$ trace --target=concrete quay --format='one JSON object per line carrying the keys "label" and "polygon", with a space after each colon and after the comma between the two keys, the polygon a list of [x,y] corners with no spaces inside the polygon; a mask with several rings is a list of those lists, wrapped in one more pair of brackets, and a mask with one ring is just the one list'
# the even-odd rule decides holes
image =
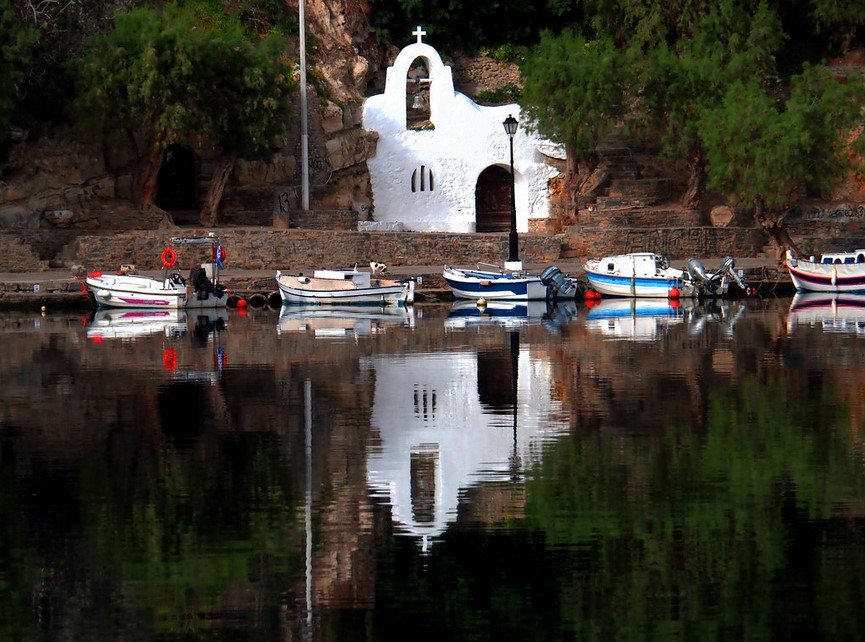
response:
{"label": "concrete quay", "polygon": [[[83,289],[83,278],[74,276],[68,269],[53,269],[37,272],[12,272],[0,273],[0,310],[14,309],[39,311],[43,306],[49,310],[87,310],[94,307]],[[275,281],[275,270],[234,269],[229,267],[220,273],[220,278],[233,298],[243,298],[255,307],[279,307],[280,303]],[[791,281],[785,270],[779,269],[771,258],[737,258],[736,269],[742,270],[746,283],[758,295],[792,295],[794,291]],[[442,277],[442,265],[420,265],[416,266],[389,266],[388,271],[392,277],[420,277],[416,297],[417,303],[434,302],[451,302],[453,298]],[[579,261],[567,259],[553,262],[564,274],[584,281],[584,271]],[[699,259],[708,270],[718,269],[720,258]],[[524,263],[524,269],[539,274],[548,264]],[[161,270],[143,270],[138,273],[161,277]],[[672,265],[677,266],[686,262],[673,260]],[[731,295],[739,296],[735,287],[731,291]]]}

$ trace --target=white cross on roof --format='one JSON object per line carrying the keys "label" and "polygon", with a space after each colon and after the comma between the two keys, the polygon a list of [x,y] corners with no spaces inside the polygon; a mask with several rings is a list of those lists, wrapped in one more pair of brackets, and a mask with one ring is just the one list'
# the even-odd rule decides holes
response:
{"label": "white cross on roof", "polygon": [[417,43],[422,43],[422,37],[428,34],[427,33],[426,31],[422,30],[421,26],[417,26],[416,30],[412,32],[412,35],[416,35],[417,37]]}

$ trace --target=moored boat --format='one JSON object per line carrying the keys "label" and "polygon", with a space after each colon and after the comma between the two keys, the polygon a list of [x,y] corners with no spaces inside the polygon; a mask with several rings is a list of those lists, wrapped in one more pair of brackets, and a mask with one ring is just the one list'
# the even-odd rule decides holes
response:
{"label": "moored boat", "polygon": [[785,263],[794,286],[800,291],[821,292],[865,292],[865,249],[858,249],[848,252],[831,252],[806,258],[795,256],[789,249],[786,254]]}
{"label": "moored boat", "polygon": [[[131,273],[108,274],[101,272],[91,272],[85,277],[84,285],[89,295],[99,308],[183,309],[224,308],[227,304],[226,288],[219,282],[219,273],[225,258],[225,251],[215,234],[202,237],[179,237],[171,239],[171,245],[162,252],[163,272],[162,279]],[[173,246],[211,246],[211,261],[197,265],[190,270],[188,279],[174,268],[178,256]]]}
{"label": "moored boat", "polygon": [[315,270],[311,277],[303,274],[288,274],[278,270],[275,277],[283,304],[294,305],[300,304],[323,305],[406,305],[414,302],[416,279],[412,277],[401,279],[383,278],[380,271],[385,266],[372,261],[370,271],[358,270],[356,266],[349,269],[327,269]]}
{"label": "moored boat", "polygon": [[724,258],[718,270],[710,274],[696,258],[689,259],[685,268],[673,268],[666,256],[650,252],[634,252],[587,260],[584,266],[587,280],[591,288],[603,295],[625,297],[671,298],[722,297],[728,294],[730,282],[734,283],[745,291],[746,287],[741,275],[735,271],[735,260],[729,256]]}
{"label": "moored boat", "polygon": [[445,265],[442,276],[456,299],[496,301],[520,301],[543,300],[549,298],[575,299],[577,288],[574,282],[563,275],[559,269],[554,266],[547,267],[537,276],[521,270],[515,271],[488,264],[478,263],[475,269],[466,269]]}

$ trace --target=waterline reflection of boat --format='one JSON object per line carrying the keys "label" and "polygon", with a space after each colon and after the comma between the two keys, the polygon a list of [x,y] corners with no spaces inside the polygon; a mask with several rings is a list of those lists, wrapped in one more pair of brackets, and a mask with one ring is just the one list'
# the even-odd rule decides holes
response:
{"label": "waterline reflection of boat", "polygon": [[702,332],[707,322],[714,321],[725,323],[724,328],[731,333],[734,325],[745,310],[745,305],[739,305],[733,310],[729,301],[712,299],[701,302],[695,299],[667,300],[655,298],[640,298],[626,299],[618,298],[593,302],[586,313],[586,328],[607,338],[615,340],[642,341],[653,341],[658,339],[674,327],[687,325],[688,333],[694,336]]}
{"label": "waterline reflection of boat", "polygon": [[489,301],[484,305],[478,305],[476,301],[468,300],[458,300],[453,303],[445,323],[446,327],[453,328],[489,324],[495,324],[514,327],[532,323],[554,324],[559,326],[577,317],[578,310],[576,302],[572,300],[561,300],[555,303],[541,300],[521,301]]}
{"label": "waterline reflection of boat", "polygon": [[607,338],[637,341],[651,341],[657,339],[665,329],[685,322],[687,312],[694,310],[695,304],[694,299],[672,300],[657,298],[617,298],[597,301],[586,312],[586,328]]}
{"label": "waterline reflection of boat", "polygon": [[225,309],[198,309],[194,310],[176,309],[151,309],[114,308],[110,309],[100,309],[94,312],[87,326],[87,338],[96,341],[115,339],[128,340],[161,333],[167,336],[180,336],[188,332],[190,321],[197,327],[200,323],[208,328],[217,325],[226,326],[229,312]]}
{"label": "waterline reflection of boat", "polygon": [[368,336],[374,335],[389,327],[414,327],[415,319],[415,311],[413,306],[384,305],[380,306],[283,306],[280,312],[277,328],[278,334],[309,333],[318,338],[334,338]]}
{"label": "waterline reflection of boat", "polygon": [[819,328],[826,332],[865,334],[865,293],[800,292],[795,295],[791,304],[787,319],[788,333],[799,327]]}

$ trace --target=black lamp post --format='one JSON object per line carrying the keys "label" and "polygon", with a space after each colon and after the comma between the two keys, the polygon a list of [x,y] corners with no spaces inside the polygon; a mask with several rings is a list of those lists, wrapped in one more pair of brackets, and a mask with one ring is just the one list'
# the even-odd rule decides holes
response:
{"label": "black lamp post", "polygon": [[510,147],[511,198],[510,232],[509,233],[509,262],[518,262],[518,241],[516,217],[515,194],[514,158],[513,145],[513,140],[518,127],[518,121],[510,114],[503,122],[504,129],[509,137]]}

